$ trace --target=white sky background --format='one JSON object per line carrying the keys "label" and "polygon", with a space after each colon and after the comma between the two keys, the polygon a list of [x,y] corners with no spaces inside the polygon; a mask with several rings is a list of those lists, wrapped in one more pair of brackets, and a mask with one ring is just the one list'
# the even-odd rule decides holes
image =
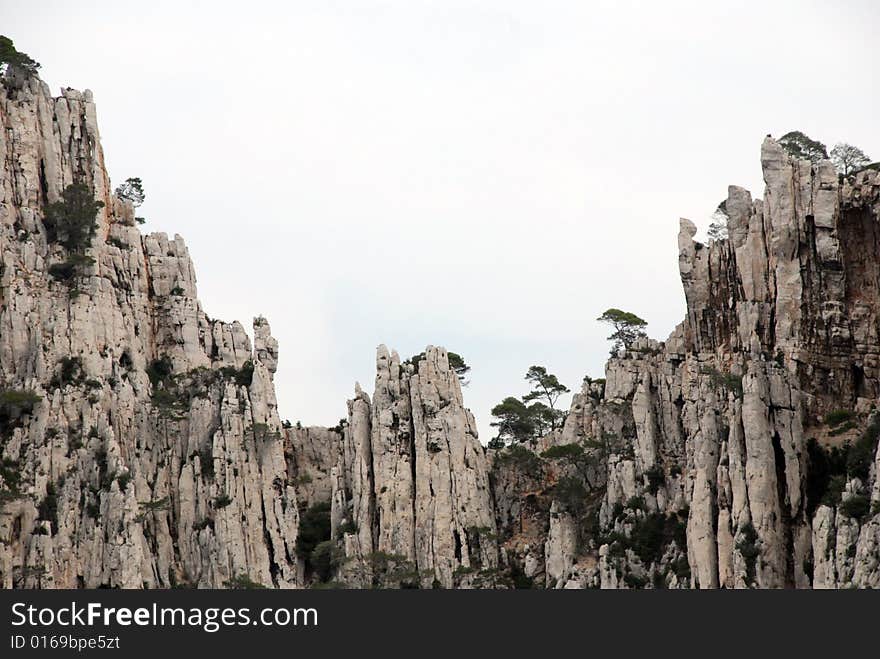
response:
{"label": "white sky background", "polygon": [[828,144],[849,140],[879,160],[877,45],[880,11],[876,2],[460,2],[92,2],[0,0],[0,31],[43,64],[42,75],[56,93],[61,85],[94,90],[106,160],[114,184],[140,175],[147,191],[145,230],[182,234],[196,263],[201,301],[208,315],[246,324],[257,314],[267,315],[282,350],[276,382],[282,418],[332,426],[343,416],[356,379],[372,393],[376,344],[385,343],[406,358],[433,343],[461,353],[474,369],[464,398],[477,417],[483,442],[491,437],[489,409],[505,396],[525,393],[524,373],[531,364],[545,365],[575,391],[585,373],[601,378],[607,353],[607,330],[594,319],[611,305],[635,312],[649,321],[649,335],[663,340],[684,315],[676,246],[679,216],[689,217],[704,229],[731,182],[762,196],[759,149],[763,136],[798,129]]}

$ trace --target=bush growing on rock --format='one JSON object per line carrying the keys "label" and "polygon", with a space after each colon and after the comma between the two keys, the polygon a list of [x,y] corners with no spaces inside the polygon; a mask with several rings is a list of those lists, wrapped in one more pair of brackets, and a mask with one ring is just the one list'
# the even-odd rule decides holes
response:
{"label": "bush growing on rock", "polygon": [[76,182],[67,186],[62,193],[62,199],[51,204],[46,209],[44,221],[49,242],[58,242],[71,252],[82,252],[88,247],[97,228],[96,215],[105,203],[95,200],[93,192],[86,183]]}
{"label": "bush growing on rock", "polygon": [[128,179],[115,189],[115,193],[118,198],[131,202],[134,207],[140,206],[145,201],[145,195],[141,179],[136,177]]}

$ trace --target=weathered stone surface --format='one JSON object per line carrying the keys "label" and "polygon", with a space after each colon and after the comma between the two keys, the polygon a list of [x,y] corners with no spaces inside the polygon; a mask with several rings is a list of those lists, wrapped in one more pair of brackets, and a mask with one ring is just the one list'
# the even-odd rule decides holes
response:
{"label": "weathered stone surface", "polygon": [[[585,381],[561,427],[527,446],[486,451],[444,348],[429,346],[414,364],[380,345],[373,398],[358,387],[338,428],[282,427],[274,387],[280,349],[265,318],[253,320],[253,345],[242,324],[209,319],[198,301],[194,267],[181,237],[139,233],[131,204],[115,197],[103,161],[92,94],[68,89],[55,99],[36,78],[0,86],[0,386],[4,395],[30,392],[38,398],[23,405],[3,398],[0,420],[0,584],[4,588],[220,586],[242,578],[277,587],[309,586],[319,578],[297,540],[304,509],[329,510],[332,579],[353,586],[623,588],[880,587],[880,419],[874,411],[880,392],[880,173],[871,169],[839,178],[830,163],[794,160],[770,137],[761,145],[764,199],[732,185],[728,190],[729,238],[700,245],[693,222],[681,220],[677,247],[688,316],[664,342],[641,338],[607,362],[605,381]],[[45,230],[45,209],[74,181],[85,182],[103,204],[85,262],[66,280],[55,267],[70,256]]]}
{"label": "weathered stone surface", "polygon": [[[53,99],[44,84],[32,78],[16,89],[0,88],[2,177],[0,181],[0,292],[0,374],[3,390],[29,390],[41,397],[31,410],[3,428],[0,452],[17,477],[4,472],[0,489],[5,495],[0,523],[0,583],[5,587],[168,587],[177,583],[216,588],[241,574],[260,583],[282,587],[297,585],[294,544],[298,523],[296,492],[288,481],[271,373],[276,368],[277,348],[265,323],[256,327],[257,352],[240,324],[209,320],[197,302],[195,272],[182,238],[138,234],[131,205],[114,197],[105,171],[91,93],[66,90]],[[69,282],[50,275],[49,266],[67,259],[64,249],[48,241],[43,221],[46,204],[57,200],[65,186],[76,180],[88,183],[105,206],[98,214],[96,234],[86,254],[92,258]],[[152,366],[163,359],[169,367],[160,373]]]}

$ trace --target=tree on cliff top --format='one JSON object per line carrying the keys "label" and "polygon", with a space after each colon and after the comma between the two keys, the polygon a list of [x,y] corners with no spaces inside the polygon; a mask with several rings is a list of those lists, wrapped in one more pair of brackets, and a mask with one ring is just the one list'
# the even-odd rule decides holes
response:
{"label": "tree on cliff top", "polygon": [[561,395],[570,391],[567,387],[560,383],[556,375],[547,372],[546,368],[542,366],[531,366],[526,374],[525,379],[531,383],[533,388],[531,392],[523,397],[523,403],[536,403],[539,407],[532,405],[538,427],[549,424],[550,430],[555,430],[560,424],[565,415],[563,411],[556,409],[555,404]]}
{"label": "tree on cliff top", "polygon": [[838,143],[831,150],[831,159],[840,174],[846,176],[852,173],[856,170],[870,163],[870,159],[862,150],[855,146],[845,143]]}
{"label": "tree on cliff top", "polygon": [[509,443],[519,443],[529,441],[536,437],[536,426],[533,412],[520,400],[514,397],[506,397],[501,403],[492,408],[491,413],[495,420],[490,425],[498,429],[498,434],[489,444],[490,448],[500,448]]}
{"label": "tree on cliff top", "polygon": [[812,139],[800,131],[792,131],[782,136],[778,141],[781,146],[793,157],[804,159],[808,159],[815,163],[828,158],[828,154],[825,145],[818,141]]}
{"label": "tree on cliff top", "polygon": [[[462,386],[466,386],[470,383],[466,378],[467,373],[472,369],[459,354],[449,351],[448,350],[447,355],[449,366],[456,374]],[[418,373],[419,364],[425,357],[425,352],[422,352],[409,358],[405,363],[411,363],[415,368],[415,372]]]}
{"label": "tree on cliff top", "polygon": [[607,338],[612,341],[612,355],[616,354],[621,348],[629,349],[635,340],[646,335],[644,329],[648,323],[636,315],[616,308],[612,308],[605,311],[597,320],[611,325],[614,332]]}
{"label": "tree on cliff top", "polygon": [[40,67],[40,64],[24,53],[17,50],[14,45],[12,40],[6,36],[0,35],[0,73],[5,73],[9,67],[15,67],[29,75],[34,75]]}
{"label": "tree on cliff top", "polygon": [[126,179],[126,181],[116,188],[115,193],[117,197],[131,202],[134,207],[140,206],[145,201],[145,195],[141,179],[136,177]]}
{"label": "tree on cliff top", "polygon": [[556,408],[556,403],[561,395],[570,391],[566,386],[560,383],[556,375],[549,373],[544,366],[532,366],[527,371],[525,379],[532,384],[532,390],[520,399],[513,397],[507,397],[492,409],[491,414],[496,420],[489,425],[498,429],[498,434],[489,444],[489,448],[500,448],[507,444],[519,443],[537,440],[548,432],[561,427],[565,417],[565,412]]}

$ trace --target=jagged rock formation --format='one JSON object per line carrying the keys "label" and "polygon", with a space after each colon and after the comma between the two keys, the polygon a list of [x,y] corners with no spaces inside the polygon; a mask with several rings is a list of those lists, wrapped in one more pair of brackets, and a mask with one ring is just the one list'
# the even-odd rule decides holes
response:
{"label": "jagged rock formation", "polygon": [[[608,362],[604,386],[589,382],[575,399],[560,442],[588,447],[607,482],[585,486],[603,497],[595,518],[580,516],[580,548],[572,550],[570,519],[554,501],[546,533],[547,585],[619,587],[880,587],[880,487],[878,476],[880,421],[873,416],[878,393],[878,324],[880,174],[869,169],[840,181],[831,163],[794,160],[769,137],[760,150],[767,187],[764,200],[752,200],[747,190],[731,186],[728,197],[729,239],[704,245],[694,241],[695,225],[682,219],[679,241],[681,275],[688,307],[687,318],[664,344],[644,339]],[[591,557],[599,562],[593,574],[574,569],[577,560]],[[498,506],[499,521],[504,522],[506,506]]]}
{"label": "jagged rock formation", "polygon": [[[280,350],[264,317],[253,320],[253,347],[242,325],[209,319],[197,301],[195,272],[182,238],[139,234],[131,204],[113,194],[104,166],[91,94],[67,89],[57,99],[34,77],[12,76],[0,86],[0,584],[4,588],[268,585],[291,588],[333,582],[355,587],[496,587],[603,588],[880,587],[880,416],[874,414],[880,390],[880,264],[880,173],[869,169],[842,179],[828,163],[793,160],[769,137],[760,151],[767,189],[762,201],[733,186],[728,193],[729,238],[706,245],[694,241],[695,226],[682,219],[679,263],[688,316],[665,342],[642,339],[608,361],[605,380],[585,380],[562,427],[531,446],[484,450],[445,349],[430,347],[413,363],[379,346],[373,398],[357,387],[344,419],[335,429],[281,424],[273,384]],[[102,204],[94,237],[77,260],[47,231],[46,210],[72,182],[84,182]]]}
{"label": "jagged rock formation", "polygon": [[[91,93],[68,90],[53,99],[44,83],[32,78],[0,88],[2,177],[0,181],[0,377],[4,394],[0,486],[0,583],[4,587],[167,587],[178,584],[218,587],[244,573],[253,581],[281,586],[296,585],[298,568],[293,547],[298,521],[296,492],[288,482],[272,380],[277,350],[265,320],[255,320],[256,352],[240,324],[209,320],[197,302],[194,270],[182,238],[138,234],[131,205],[113,196],[103,160]],[[73,181],[84,181],[104,205],[97,218],[97,231],[79,272],[65,280],[54,277],[51,266],[68,258],[63,248],[48,240],[43,220],[46,207]],[[8,401],[21,391],[40,398],[24,414]]]}
{"label": "jagged rock formation", "polygon": [[404,563],[416,576],[409,581],[423,585],[459,586],[494,578],[497,561],[496,532],[485,452],[478,440],[473,414],[464,408],[460,383],[444,349],[429,346],[421,362],[401,364],[398,354],[378,347],[376,387],[372,402],[358,387],[355,399],[349,401],[349,417],[334,475],[332,494],[334,530],[347,523],[350,530],[343,533],[349,582],[357,585],[382,584],[387,578],[389,556],[398,565]]}

